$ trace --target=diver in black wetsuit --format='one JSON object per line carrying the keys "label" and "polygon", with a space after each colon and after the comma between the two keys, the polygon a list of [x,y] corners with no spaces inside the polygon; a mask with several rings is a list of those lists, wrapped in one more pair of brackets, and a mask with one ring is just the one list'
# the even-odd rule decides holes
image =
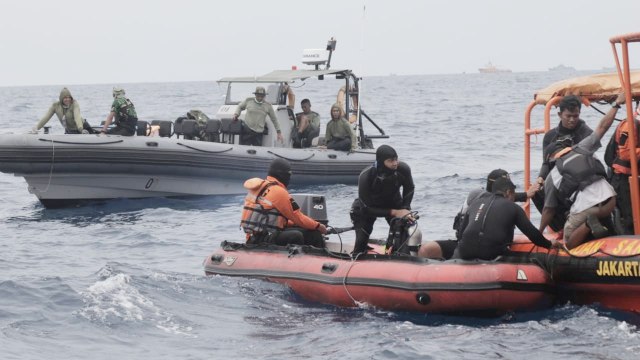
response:
{"label": "diver in black wetsuit", "polygon": [[[378,217],[385,217],[388,223],[394,218],[402,218],[411,215],[410,209],[415,187],[412,177],[410,168],[406,163],[398,161],[397,153],[391,146],[383,145],[376,150],[376,160],[375,164],[363,170],[359,176],[358,187],[358,194],[359,198],[354,201],[351,211],[351,217],[356,233],[356,240],[353,252],[354,255],[367,251],[369,237],[373,229],[374,223]],[[402,186],[402,195],[399,193]]]}
{"label": "diver in black wetsuit", "polygon": [[453,258],[491,260],[504,253],[513,240],[515,225],[535,244],[547,248],[558,246],[555,240],[548,241],[530,221],[521,207],[514,203],[515,195],[515,185],[507,178],[499,178],[493,183],[493,193],[485,193],[471,203],[468,210],[469,215],[465,220],[463,233],[454,254]]}
{"label": "diver in black wetsuit", "polygon": [[[480,188],[470,191],[459,212],[454,219],[453,228],[455,231],[456,240],[436,240],[423,243],[418,252],[418,256],[435,259],[451,259],[461,237],[464,231],[465,219],[468,215],[469,206],[472,202],[485,194],[490,194],[493,190],[493,185],[497,178],[505,178],[510,179],[510,175],[506,170],[500,169],[495,169],[488,174],[486,181],[486,186],[484,189]],[[514,197],[516,202],[524,202],[535,195],[540,188],[539,184],[535,183],[525,192],[515,192]]]}

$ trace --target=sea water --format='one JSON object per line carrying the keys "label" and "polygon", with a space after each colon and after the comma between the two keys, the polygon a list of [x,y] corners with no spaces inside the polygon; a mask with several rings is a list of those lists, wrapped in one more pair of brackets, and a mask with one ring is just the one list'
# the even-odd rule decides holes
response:
{"label": "sea water", "polygon": [[[178,199],[115,200],[83,207],[47,210],[28,191],[24,179],[0,173],[0,359],[301,359],[478,359],[482,358],[573,359],[637,359],[640,348],[637,316],[567,303],[539,312],[510,314],[497,318],[476,318],[391,312],[368,307],[343,309],[303,301],[284,286],[254,279],[204,275],[202,261],[225,240],[241,241],[243,237],[238,225],[243,196],[235,195]],[[483,186],[486,174],[496,167],[510,171],[519,190],[523,190],[524,110],[536,91],[567,75],[556,72],[399,76],[363,78],[361,106],[391,138],[375,141],[376,146],[385,143],[395,146],[401,160],[410,164],[416,186],[412,207],[420,213],[419,225],[425,240],[452,238],[452,220],[469,190]],[[84,85],[69,86],[86,119],[98,126],[110,110],[112,85],[123,86],[142,120],[172,120],[195,108],[213,117],[225,90],[213,82]],[[0,126],[3,132],[27,132],[56,100],[62,86],[0,87]],[[349,226],[348,210],[357,193],[356,186],[326,185],[291,190],[326,195],[330,224],[338,227]],[[298,101],[308,97],[325,125],[339,85],[317,82],[311,86],[293,87]],[[533,137],[532,177],[540,165],[542,136]],[[601,116],[584,108],[582,117],[593,128]],[[373,237],[384,238],[387,230],[383,221],[377,221]],[[53,134],[63,132],[55,117],[50,122]],[[542,127],[541,110],[534,112],[536,127]],[[346,233],[341,241],[353,242],[353,235]],[[535,224],[540,217],[534,210]]]}

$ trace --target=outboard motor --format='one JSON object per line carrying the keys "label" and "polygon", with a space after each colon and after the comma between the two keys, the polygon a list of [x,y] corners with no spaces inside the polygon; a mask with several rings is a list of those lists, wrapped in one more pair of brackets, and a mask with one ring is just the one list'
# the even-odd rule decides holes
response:
{"label": "outboard motor", "polygon": [[319,222],[325,225],[329,224],[328,223],[328,219],[326,205],[326,200],[324,196],[313,194],[290,194],[293,198],[300,207],[301,211],[306,215]]}
{"label": "outboard motor", "polygon": [[[390,227],[385,249],[386,254],[395,254],[417,256],[422,240],[422,234],[417,225],[417,221],[406,218],[393,218],[390,223]],[[413,217],[417,220],[418,216],[414,213]]]}

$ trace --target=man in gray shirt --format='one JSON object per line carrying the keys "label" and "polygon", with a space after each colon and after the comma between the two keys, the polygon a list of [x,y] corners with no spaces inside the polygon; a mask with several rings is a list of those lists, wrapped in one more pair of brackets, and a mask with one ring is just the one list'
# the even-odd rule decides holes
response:
{"label": "man in gray shirt", "polygon": [[247,145],[262,146],[262,138],[266,124],[266,116],[269,116],[277,132],[277,138],[280,142],[284,142],[281,132],[279,122],[271,104],[263,99],[266,97],[266,91],[264,87],[258,86],[253,94],[256,96],[253,98],[247,98],[238,105],[234,114],[234,121],[237,121],[240,114],[243,110],[246,110],[243,129],[240,138],[240,145]]}

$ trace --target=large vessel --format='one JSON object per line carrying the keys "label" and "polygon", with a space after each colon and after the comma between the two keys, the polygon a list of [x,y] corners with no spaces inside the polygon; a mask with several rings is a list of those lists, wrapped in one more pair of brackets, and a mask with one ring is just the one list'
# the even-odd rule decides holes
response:
{"label": "large vessel", "polygon": [[513,72],[510,69],[502,68],[497,67],[490,62],[489,62],[477,70],[481,73],[509,73]]}
{"label": "large vessel", "polygon": [[[330,61],[336,42],[332,38],[325,49],[306,50],[303,55],[303,63],[313,68],[275,71],[259,77],[227,77],[218,81],[227,84],[226,100],[213,119],[178,118],[175,122],[161,121],[156,124],[160,129],[160,137],[146,137],[139,121],[139,136],[128,137],[107,135],[0,134],[0,171],[25,178],[30,191],[47,207],[58,207],[90,201],[118,198],[139,198],[175,196],[233,194],[245,192],[241,184],[248,178],[265,175],[269,163],[277,157],[289,160],[296,175],[291,186],[300,186],[320,184],[356,184],[360,171],[376,159],[372,139],[388,137],[360,106],[359,79],[350,69],[330,69]],[[293,93],[289,85],[306,83],[310,79],[314,79],[309,86],[318,81],[336,81],[337,98],[356,132],[358,141],[357,148],[351,152],[330,150],[322,146],[322,135],[315,139],[312,146],[307,148],[293,148],[291,134],[296,120],[292,110]],[[232,117],[238,103],[251,95],[257,85],[267,88],[267,99],[272,105],[280,124],[284,141],[278,142],[273,124],[268,120],[261,147],[238,145],[243,121],[234,121]],[[364,133],[365,123],[376,129],[378,134]],[[320,127],[324,133],[325,121]]]}
{"label": "large vessel", "polygon": [[550,71],[551,71],[572,72],[577,70],[575,68],[570,66],[566,66],[562,64],[555,66],[548,69]]}

